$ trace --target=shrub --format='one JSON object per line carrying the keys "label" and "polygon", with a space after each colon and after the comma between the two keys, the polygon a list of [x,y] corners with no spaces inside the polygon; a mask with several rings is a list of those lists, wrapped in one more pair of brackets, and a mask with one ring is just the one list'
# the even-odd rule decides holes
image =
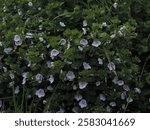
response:
{"label": "shrub", "polygon": [[148,112],[150,109],[149,97],[150,99],[150,91],[149,87],[150,83],[149,65],[150,31],[150,3],[146,0],[134,0],[130,1],[122,0],[117,1],[107,0],[72,0],[31,0],[18,0],[20,1],[7,0],[0,3],[0,7],[3,11],[0,14],[0,74],[0,107],[2,112]]}

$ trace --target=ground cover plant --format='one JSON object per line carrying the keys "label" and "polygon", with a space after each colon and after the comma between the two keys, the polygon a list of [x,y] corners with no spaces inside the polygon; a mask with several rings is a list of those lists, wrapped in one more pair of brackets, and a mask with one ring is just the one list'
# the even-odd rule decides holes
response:
{"label": "ground cover plant", "polygon": [[0,111],[3,112],[149,112],[150,110],[150,0],[0,0],[0,88]]}

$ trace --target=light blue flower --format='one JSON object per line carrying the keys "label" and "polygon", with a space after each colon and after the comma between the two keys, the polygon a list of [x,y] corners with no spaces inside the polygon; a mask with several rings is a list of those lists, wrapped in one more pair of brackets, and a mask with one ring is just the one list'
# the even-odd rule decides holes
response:
{"label": "light blue flower", "polygon": [[72,72],[74,71],[68,71],[66,75],[67,80],[72,81],[74,80],[75,76],[76,75]]}
{"label": "light blue flower", "polygon": [[79,102],[79,106],[82,108],[88,107],[87,106],[87,101],[84,99],[83,99]]}
{"label": "light blue flower", "polygon": [[81,81],[79,83],[79,88],[82,89],[87,88],[85,87],[89,84],[87,82]]}
{"label": "light blue flower", "polygon": [[101,42],[99,41],[93,41],[92,46],[97,47],[99,47],[101,44]]}
{"label": "light blue flower", "polygon": [[90,67],[89,63],[85,62],[83,62],[83,66],[85,70],[91,69],[91,65]]}
{"label": "light blue flower", "polygon": [[43,89],[40,89],[36,90],[36,91],[35,95],[39,97],[37,98],[41,98],[45,96],[45,93]]}

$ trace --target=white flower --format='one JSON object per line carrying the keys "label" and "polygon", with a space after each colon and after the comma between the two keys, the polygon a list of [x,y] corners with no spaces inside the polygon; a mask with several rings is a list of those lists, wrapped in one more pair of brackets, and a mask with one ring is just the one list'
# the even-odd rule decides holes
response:
{"label": "white flower", "polygon": [[42,74],[38,74],[35,76],[35,80],[39,82],[40,84],[42,82],[43,78],[44,78]]}
{"label": "white flower", "polygon": [[7,54],[8,54],[14,49],[10,48],[4,48],[4,52]]}
{"label": "white flower", "polygon": [[52,51],[51,49],[50,56],[53,60],[59,53],[59,51],[55,49],[53,49]]}
{"label": "white flower", "polygon": [[118,79],[117,84],[120,86],[124,85],[124,81],[123,80],[119,80]]}
{"label": "white flower", "polygon": [[67,41],[65,40],[67,39],[62,38],[60,41],[61,46],[62,45],[65,45]]}
{"label": "white flower", "polygon": [[134,88],[134,91],[139,94],[141,93],[141,89],[139,88]]}
{"label": "white flower", "polygon": [[0,107],[1,109],[3,102],[2,104],[2,100],[0,100]]}
{"label": "white flower", "polygon": [[48,102],[45,100],[43,100],[43,104],[46,104]]}
{"label": "white flower", "polygon": [[115,2],[113,5],[114,8],[116,9],[118,5],[119,4]]}
{"label": "white flower", "polygon": [[102,101],[106,101],[106,96],[104,94],[100,94],[99,97],[100,100]]}
{"label": "white flower", "polygon": [[91,65],[90,67],[89,63],[83,62],[83,66],[85,70],[91,69]]}
{"label": "white flower", "polygon": [[72,110],[72,112],[77,113],[78,113],[78,107],[73,107]]}
{"label": "white flower", "polygon": [[27,77],[29,73],[30,72],[24,72],[23,74],[22,72],[22,77],[24,78],[28,78]]}
{"label": "white flower", "polygon": [[54,81],[54,76],[52,75],[51,74],[48,80],[50,81],[50,83],[51,85]]}
{"label": "white flower", "polygon": [[126,97],[126,92],[122,92],[124,93],[121,93],[121,98],[123,101]]}
{"label": "white flower", "polygon": [[87,46],[88,45],[88,41],[85,39],[81,39],[80,41],[80,45],[85,46]]}
{"label": "white flower", "polygon": [[75,85],[73,85],[73,90],[77,90],[78,87]]}
{"label": "white flower", "polygon": [[102,65],[103,64],[103,60],[100,58],[98,58],[98,64]]}
{"label": "white flower", "polygon": [[84,20],[83,23],[83,27],[85,27],[89,24],[87,24],[87,20]]}
{"label": "white flower", "polygon": [[52,86],[48,86],[47,89],[47,90],[52,91],[54,90]]}
{"label": "white flower", "polygon": [[92,46],[97,47],[101,45],[101,42],[99,41],[93,41]]}
{"label": "white flower", "polygon": [[39,41],[42,42],[44,41],[43,37],[39,37]]}
{"label": "white flower", "polygon": [[79,84],[79,88],[82,89],[87,88],[85,87],[89,84],[86,82],[80,81]]}
{"label": "white flower", "polygon": [[18,85],[15,89],[14,93],[17,94],[20,92],[19,87]]}
{"label": "white flower", "polygon": [[26,33],[26,38],[30,38],[28,39],[33,38],[33,34],[31,33]]}
{"label": "white flower", "polygon": [[107,25],[106,21],[105,23],[104,21],[102,24],[103,27],[106,27]]}
{"label": "white flower", "polygon": [[112,112],[112,108],[109,106],[106,107],[107,112]]}
{"label": "white flower", "polygon": [[80,46],[78,46],[78,49],[81,51],[83,51],[83,48]]}
{"label": "white flower", "polygon": [[54,62],[48,61],[47,60],[47,64],[48,68],[50,68],[54,67]]}
{"label": "white flower", "polygon": [[23,86],[26,82],[26,78],[23,78],[22,83]]}
{"label": "white flower", "polygon": [[11,79],[14,79],[15,77],[14,73],[10,72],[9,76],[10,76]]}
{"label": "white flower", "polygon": [[74,73],[72,72],[74,71],[68,71],[67,75],[66,73],[66,77],[69,81],[73,81],[75,77]]}
{"label": "white flower", "polygon": [[126,109],[126,105],[124,104],[122,104],[122,109],[125,110]]}
{"label": "white flower", "polygon": [[99,81],[97,81],[96,84],[96,86],[100,86],[101,82]]}
{"label": "white flower", "polygon": [[110,71],[117,69],[116,68],[115,64],[113,62],[109,62],[111,63],[108,63],[107,67],[108,67]]}
{"label": "white flower", "polygon": [[77,93],[74,97],[77,101],[81,100],[83,98],[82,95],[78,94]]}
{"label": "white flower", "polygon": [[110,38],[112,38],[112,39],[116,37],[116,34],[115,33],[111,35]]}
{"label": "white flower", "polygon": [[87,103],[85,99],[83,99],[79,102],[79,106],[82,108],[83,108],[87,107]]}
{"label": "white flower", "polygon": [[0,45],[2,48],[3,44],[0,40]]}
{"label": "white flower", "polygon": [[66,27],[65,23],[63,22],[59,22],[60,26],[62,27]]}
{"label": "white flower", "polygon": [[116,105],[116,102],[110,102],[110,104],[109,105],[113,107],[117,106]]}
{"label": "white flower", "polygon": [[32,2],[28,2],[28,6],[31,6],[29,7],[33,6],[33,3]]}
{"label": "white flower", "polygon": [[86,34],[87,32],[86,28],[82,28],[84,36]]}
{"label": "white flower", "polygon": [[126,91],[130,91],[130,89],[128,85],[123,85],[123,89]]}
{"label": "white flower", "polygon": [[45,95],[45,93],[43,89],[40,89],[36,90],[36,91],[35,95],[39,97],[38,98],[44,97]]}
{"label": "white flower", "polygon": [[127,101],[129,103],[133,102],[133,100],[130,96],[129,98],[128,96]]}

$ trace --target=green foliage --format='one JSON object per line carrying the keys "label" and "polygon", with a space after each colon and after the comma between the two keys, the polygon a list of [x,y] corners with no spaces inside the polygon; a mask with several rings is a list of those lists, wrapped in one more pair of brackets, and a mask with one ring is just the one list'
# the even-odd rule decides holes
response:
{"label": "green foliage", "polygon": [[149,0],[120,0],[116,1],[108,0],[41,0],[21,0],[17,1],[11,0],[0,0],[0,29],[0,111],[3,112],[148,112],[150,109],[150,73],[149,75],[150,67],[150,4]]}

